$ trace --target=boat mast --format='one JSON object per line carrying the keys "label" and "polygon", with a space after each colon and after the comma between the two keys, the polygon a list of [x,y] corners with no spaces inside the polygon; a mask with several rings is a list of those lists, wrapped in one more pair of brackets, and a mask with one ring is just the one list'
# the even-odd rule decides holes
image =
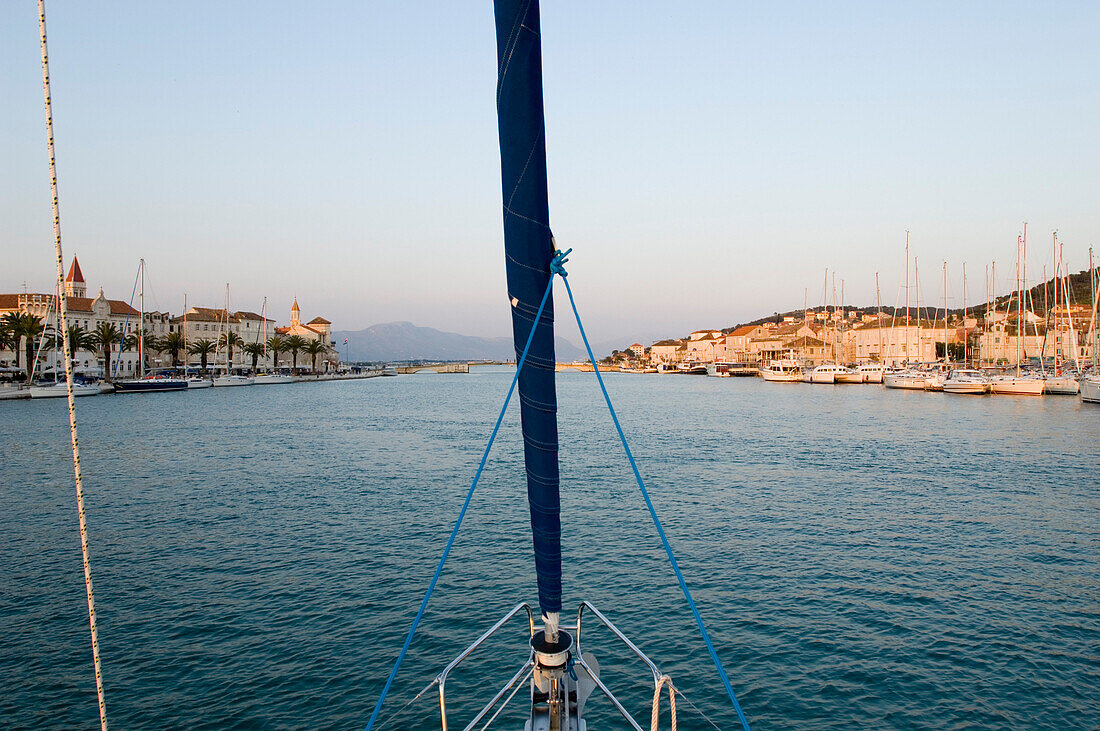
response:
{"label": "boat mast", "polygon": [[1061,282],[1063,289],[1063,299],[1066,310],[1066,320],[1068,327],[1070,338],[1070,346],[1073,352],[1075,367],[1079,373],[1081,369],[1078,341],[1076,333],[1071,309],[1072,303],[1069,289],[1068,270],[1065,266],[1062,244],[1059,244],[1059,266],[1064,272]]}
{"label": "boat mast", "polygon": [[963,309],[962,326],[964,341],[964,346],[963,350],[964,358],[964,367],[970,367],[969,348],[968,349],[969,340],[967,330],[967,289],[966,264],[964,261],[962,265],[963,283]]}
{"label": "boat mast", "polygon": [[145,338],[144,327],[144,273],[145,265],[143,257],[139,263],[140,283],[140,290],[139,299],[140,313],[138,337],[139,373],[139,378],[144,377],[144,342]]}
{"label": "boat mast", "polygon": [[944,360],[945,366],[949,363],[948,346],[947,321],[947,310],[948,306],[947,295],[947,265],[945,260],[943,267],[944,308]]}
{"label": "boat mast", "polygon": [[885,359],[883,351],[882,322],[882,316],[881,301],[879,281],[879,274],[877,271],[875,276],[876,288],[877,323],[879,339],[879,360],[884,363]]}
{"label": "boat mast", "polygon": [[909,269],[908,265],[909,257],[909,242],[910,232],[906,230],[905,263],[906,268],[905,279],[906,306],[905,329],[905,360],[907,365],[909,360],[911,351],[910,346],[910,335],[909,331],[910,325],[910,296]]}
{"label": "boat mast", "polygon": [[1017,311],[1018,317],[1015,342],[1016,348],[1016,365],[1017,377],[1021,376],[1021,348],[1022,344],[1021,337],[1024,329],[1021,325],[1023,317],[1021,274],[1022,241],[1022,237],[1018,236],[1018,247],[1016,269],[1016,277]]}
{"label": "boat mast", "polygon": [[187,378],[188,372],[189,356],[186,343],[187,317],[187,295],[185,292],[184,297],[184,308],[182,334],[182,346],[184,361],[184,378]]}
{"label": "boat mast", "polygon": [[913,269],[915,290],[915,306],[917,318],[917,345],[918,365],[923,362],[922,326],[921,321],[922,317],[919,297],[920,293],[919,284],[919,273],[918,258],[914,256],[914,265]]}

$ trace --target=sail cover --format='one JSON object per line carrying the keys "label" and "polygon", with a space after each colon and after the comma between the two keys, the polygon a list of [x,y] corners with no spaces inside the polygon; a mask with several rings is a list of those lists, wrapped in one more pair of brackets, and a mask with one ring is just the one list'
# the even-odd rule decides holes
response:
{"label": "sail cover", "polygon": [[[548,209],[539,8],[537,0],[495,0],[495,15],[498,57],[497,109],[502,171],[503,213],[508,294],[511,305],[514,343],[518,360],[532,329],[538,308],[549,282],[553,248]],[[549,296],[518,381],[528,492],[540,606],[543,614],[560,612],[561,606],[561,537],[553,314],[553,297]]]}

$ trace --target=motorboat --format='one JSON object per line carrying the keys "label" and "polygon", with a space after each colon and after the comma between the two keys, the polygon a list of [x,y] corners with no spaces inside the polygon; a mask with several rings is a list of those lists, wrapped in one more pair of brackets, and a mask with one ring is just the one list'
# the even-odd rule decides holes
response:
{"label": "motorboat", "polygon": [[792,359],[771,360],[766,367],[759,370],[760,374],[766,381],[777,382],[802,382],[802,377],[801,368],[799,363]]}
{"label": "motorboat", "polygon": [[[28,390],[31,398],[66,398],[68,394],[67,381],[58,381],[51,383],[31,386]],[[74,397],[99,395],[100,391],[98,383],[73,382],[73,393]]]}
{"label": "motorboat", "polygon": [[693,362],[681,363],[677,368],[680,373],[690,375],[707,375],[707,366],[701,363]]}
{"label": "motorboat", "polygon": [[218,387],[250,386],[254,384],[254,380],[252,377],[235,374],[226,375],[215,377],[213,381],[213,386]]}
{"label": "motorboat", "polygon": [[834,378],[834,382],[838,384],[849,384],[853,383],[858,384],[863,382],[863,375],[854,369],[841,366],[842,370],[837,372]]}
{"label": "motorboat", "polygon": [[983,395],[990,392],[990,380],[979,371],[970,369],[957,369],[950,372],[948,376],[944,381],[942,390],[946,393]]}
{"label": "motorboat", "polygon": [[928,382],[928,374],[920,371],[912,370],[908,370],[898,372],[884,373],[883,380],[884,385],[888,388],[895,389],[920,390],[926,390]]}
{"label": "motorboat", "polygon": [[208,388],[213,386],[213,382],[210,378],[206,378],[199,376],[190,376],[187,380],[188,389],[199,389]]}
{"label": "motorboat", "polygon": [[290,383],[294,383],[294,378],[288,374],[270,373],[265,373],[254,376],[254,385],[273,385]]}
{"label": "motorboat", "polygon": [[[814,368],[810,373],[810,382],[818,384],[832,384],[839,383],[838,376],[851,378],[854,372],[852,370],[840,365],[834,364],[823,364]],[[854,382],[850,380],[846,382]]]}
{"label": "motorboat", "polygon": [[657,372],[663,374],[675,374],[680,372],[676,367],[670,364],[660,363],[657,367]]}
{"label": "motorboat", "polygon": [[882,363],[866,363],[859,366],[855,369],[858,374],[860,374],[862,383],[883,383],[883,377],[885,369]]}
{"label": "motorboat", "polygon": [[116,393],[142,393],[187,390],[189,385],[186,379],[157,374],[144,377],[138,379],[119,381],[114,384]]}
{"label": "motorboat", "polygon": [[731,377],[730,369],[731,363],[723,361],[719,361],[706,364],[706,375],[714,377]]}
{"label": "motorboat", "polygon": [[1023,395],[1042,396],[1045,384],[1043,377],[1027,374],[1018,374],[1016,375],[996,375],[991,380],[991,393],[997,395]]}

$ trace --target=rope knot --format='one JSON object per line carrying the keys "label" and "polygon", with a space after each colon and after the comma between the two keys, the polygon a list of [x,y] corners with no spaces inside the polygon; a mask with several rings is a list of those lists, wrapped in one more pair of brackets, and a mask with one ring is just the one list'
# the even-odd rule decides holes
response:
{"label": "rope knot", "polygon": [[567,277],[567,273],[564,268],[564,264],[568,261],[568,257],[573,249],[571,248],[564,251],[556,251],[550,263],[550,269],[553,274],[557,274],[564,278]]}

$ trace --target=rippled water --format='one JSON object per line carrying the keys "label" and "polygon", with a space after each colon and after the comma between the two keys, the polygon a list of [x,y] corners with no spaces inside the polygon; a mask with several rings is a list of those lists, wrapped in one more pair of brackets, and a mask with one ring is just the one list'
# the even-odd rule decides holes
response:
{"label": "rippled water", "polygon": [[[1100,409],[1071,398],[984,398],[727,379],[612,375],[607,382],[679,560],[746,712],[756,728],[1097,728],[1100,718]],[[109,717],[116,728],[355,728],[364,725],[457,514],[511,373],[483,369],[468,375],[421,375],[363,381],[83,399],[78,404]],[[0,402],[0,724],[7,728],[90,728],[98,721],[63,401]],[[590,599],[653,657],[695,703],[723,729],[736,723],[618,447],[591,373],[560,376],[566,603]],[[382,717],[397,711],[457,652],[512,606],[535,595],[516,412],[513,408],[431,606]],[[517,622],[449,684],[454,725],[525,660],[523,623]],[[605,631],[593,630],[584,640],[640,719],[648,719],[647,678]],[[438,728],[432,696],[397,716],[389,728]],[[605,702],[593,700],[589,712],[605,728],[621,728]],[[681,703],[680,728],[710,728]]]}

